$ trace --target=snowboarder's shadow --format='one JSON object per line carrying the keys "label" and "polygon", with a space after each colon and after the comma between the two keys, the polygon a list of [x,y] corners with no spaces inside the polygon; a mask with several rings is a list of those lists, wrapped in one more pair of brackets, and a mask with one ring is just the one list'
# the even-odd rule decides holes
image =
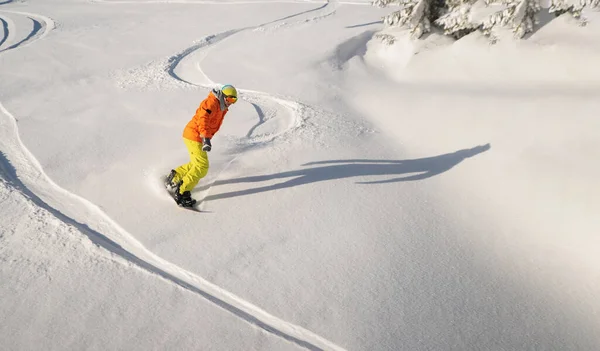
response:
{"label": "snowboarder's shadow", "polygon": [[207,196],[203,201],[222,199],[270,191],[312,183],[354,177],[381,176],[389,176],[385,179],[357,182],[357,184],[378,184],[408,181],[414,181],[429,178],[449,170],[465,159],[486,151],[490,149],[490,144],[485,144],[468,149],[464,149],[451,153],[425,158],[408,160],[379,160],[357,159],[324,161],[307,163],[302,166],[316,166],[309,168],[305,168],[293,171],[265,175],[245,177],[225,180],[218,180],[209,186],[243,183],[249,183],[269,181],[276,179],[290,179],[280,183]]}

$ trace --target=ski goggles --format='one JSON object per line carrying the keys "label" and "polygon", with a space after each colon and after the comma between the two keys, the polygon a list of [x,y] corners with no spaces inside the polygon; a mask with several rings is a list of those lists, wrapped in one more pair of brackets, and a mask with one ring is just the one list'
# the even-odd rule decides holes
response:
{"label": "ski goggles", "polygon": [[237,97],[235,96],[225,96],[225,101],[229,103],[229,104],[233,104],[237,101]]}

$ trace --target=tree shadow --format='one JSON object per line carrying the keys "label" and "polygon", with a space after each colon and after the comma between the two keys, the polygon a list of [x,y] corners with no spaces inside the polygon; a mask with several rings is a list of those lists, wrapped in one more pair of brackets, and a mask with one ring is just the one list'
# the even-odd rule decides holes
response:
{"label": "tree shadow", "polygon": [[344,27],[347,29],[354,28],[364,27],[373,25],[378,24],[383,24],[383,20],[377,20],[379,21],[375,21],[361,24],[352,25]]}
{"label": "tree shadow", "polygon": [[302,166],[317,166],[315,167],[266,175],[246,177],[224,180],[218,180],[208,186],[242,183],[251,183],[267,181],[277,179],[289,179],[280,183],[259,187],[207,196],[203,201],[222,199],[265,192],[303,185],[312,183],[356,177],[377,176],[388,176],[388,179],[356,182],[359,184],[379,184],[421,180],[435,176],[449,170],[464,160],[486,151],[490,149],[490,144],[485,144],[468,149],[464,149],[451,153],[425,158],[409,160],[379,160],[357,159],[324,161],[307,163]]}
{"label": "tree shadow", "polygon": [[531,37],[541,29],[547,25],[557,17],[554,13],[550,13],[548,8],[542,8],[537,14],[536,18],[539,22],[537,24],[533,26],[533,31],[524,35],[523,39],[528,39]]}

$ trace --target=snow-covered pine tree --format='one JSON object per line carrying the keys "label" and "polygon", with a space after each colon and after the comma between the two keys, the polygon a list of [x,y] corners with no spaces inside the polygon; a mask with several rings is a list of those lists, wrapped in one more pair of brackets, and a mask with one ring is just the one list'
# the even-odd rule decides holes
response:
{"label": "snow-covered pine tree", "polygon": [[582,10],[586,7],[593,8],[600,7],[600,0],[550,0],[549,13],[555,13],[556,16],[569,12],[576,18],[580,18]]}
{"label": "snow-covered pine tree", "polygon": [[510,28],[516,38],[521,38],[526,34],[533,31],[533,27],[537,23],[536,14],[541,10],[539,0],[492,0],[487,2],[488,4],[499,4],[503,5],[504,9],[493,14],[484,21],[482,25],[482,29],[484,33],[489,34],[497,26],[506,26]]}
{"label": "snow-covered pine tree", "polygon": [[385,7],[391,4],[399,4],[400,10],[395,11],[384,17],[384,24],[388,26],[405,26],[410,30],[411,34],[414,38],[420,38],[423,34],[431,31],[431,23],[439,17],[440,11],[444,0],[375,0],[371,3],[375,6]]}
{"label": "snow-covered pine tree", "polygon": [[458,39],[476,30],[481,24],[470,22],[470,13],[472,5],[478,0],[445,0],[446,7],[442,15],[434,22],[443,28],[446,35],[451,35],[455,38]]}
{"label": "snow-covered pine tree", "polygon": [[[444,29],[446,35],[451,35],[455,38],[459,38],[476,30],[482,30],[484,34],[490,35],[498,27],[509,27],[516,38],[520,38],[533,31],[534,27],[538,22],[536,16],[541,9],[540,1],[546,2],[544,7],[549,7],[549,11],[559,15],[566,12],[572,13],[574,17],[579,18],[584,7],[593,8],[600,8],[600,0],[376,0],[372,0],[372,5],[382,7],[394,4],[401,8],[384,17],[384,24],[388,26],[407,26],[414,38],[420,38],[423,34],[431,31],[432,25],[438,26]],[[471,8],[482,1],[489,6],[502,8],[482,21],[471,19]]]}

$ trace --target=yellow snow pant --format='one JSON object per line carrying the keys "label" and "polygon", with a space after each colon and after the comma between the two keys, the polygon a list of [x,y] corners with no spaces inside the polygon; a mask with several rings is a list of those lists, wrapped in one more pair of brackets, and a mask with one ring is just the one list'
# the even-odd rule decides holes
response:
{"label": "yellow snow pant", "polygon": [[200,179],[206,176],[209,168],[209,162],[207,152],[202,150],[202,144],[199,142],[190,140],[183,138],[184,142],[188,150],[190,157],[190,162],[186,164],[182,165],[175,169],[176,174],[173,180],[174,183],[183,182],[180,188],[180,193],[182,194],[186,191],[191,191],[196,186]]}

